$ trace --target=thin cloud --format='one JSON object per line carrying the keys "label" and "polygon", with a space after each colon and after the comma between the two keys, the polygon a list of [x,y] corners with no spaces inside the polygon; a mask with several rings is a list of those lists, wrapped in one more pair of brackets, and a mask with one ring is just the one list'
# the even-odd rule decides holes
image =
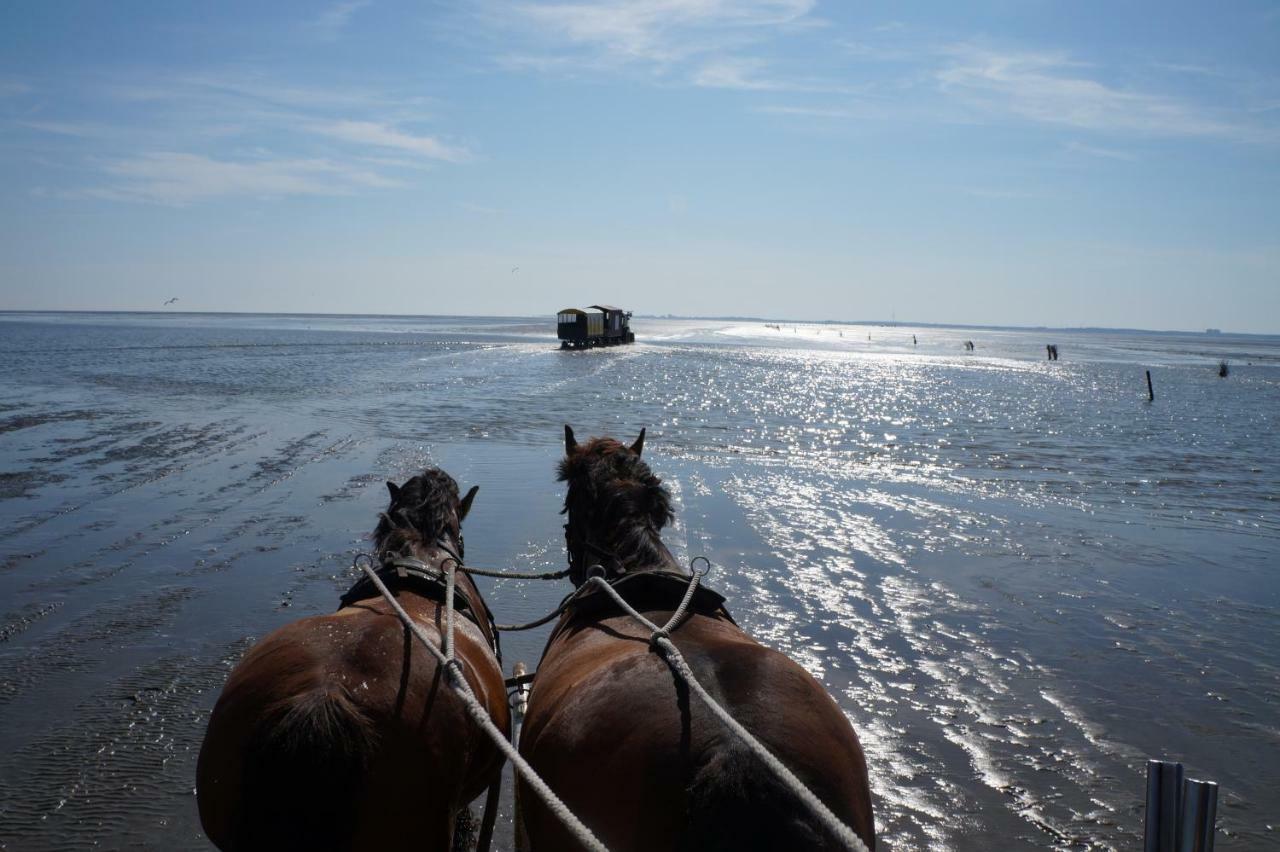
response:
{"label": "thin cloud", "polygon": [[339,2],[326,9],[316,18],[307,24],[308,29],[323,41],[334,41],[339,38],[356,12],[370,5],[371,0],[348,0],[348,2]]}
{"label": "thin cloud", "polygon": [[487,218],[500,216],[503,212],[500,208],[471,202],[461,202],[458,206],[465,212],[473,215]]}
{"label": "thin cloud", "polygon": [[471,158],[467,149],[447,145],[430,136],[417,136],[377,122],[349,120],[311,126],[313,132],[340,140],[357,144],[405,151],[425,157],[452,162],[464,162]]}
{"label": "thin cloud", "polygon": [[333,112],[338,111],[397,111],[401,113],[412,111],[417,118],[424,118],[423,110],[432,101],[419,95],[410,96],[381,87],[344,85],[336,86],[298,85],[249,70],[229,70],[185,74],[161,81],[133,77],[117,78],[106,85],[104,95],[115,99],[134,102],[171,102],[190,107],[229,111],[274,109]]}
{"label": "thin cloud", "polygon": [[0,79],[0,97],[17,97],[31,93],[33,90],[29,84],[18,80],[12,80]]}
{"label": "thin cloud", "polygon": [[730,57],[707,61],[691,73],[691,81],[694,85],[705,88],[731,89],[744,91],[853,93],[859,89],[831,81],[817,78],[790,77],[773,73],[769,63],[761,59],[738,57]]}
{"label": "thin cloud", "polygon": [[112,125],[50,118],[16,120],[11,124],[38,133],[55,135],[84,150],[88,167],[100,174],[97,181],[62,195],[183,205],[226,196],[273,198],[304,195],[339,195],[404,186],[406,177],[440,163],[462,163],[473,159],[469,149],[404,127],[424,121],[423,96],[399,97],[393,89],[301,86],[244,70],[182,74],[172,78],[120,76],[108,81],[94,92],[119,121]]}
{"label": "thin cloud", "polygon": [[297,196],[345,195],[358,189],[395,187],[399,184],[376,173],[323,159],[295,159],[283,158],[242,161],[219,160],[199,155],[176,152],[154,152],[106,164],[104,171],[115,180],[108,185],[90,188],[80,194],[104,199],[148,202],[179,206],[210,199],[234,197],[274,198]]}
{"label": "thin cloud", "polygon": [[693,85],[741,89],[770,90],[795,87],[775,80],[745,74],[748,65],[759,60],[741,56],[771,38],[816,29],[827,24],[811,15],[816,0],[602,0],[598,1],[543,4],[524,2],[502,3],[502,27],[523,29],[531,42],[498,58],[498,64],[507,69],[572,74],[581,71],[640,69],[660,76],[680,78]]}
{"label": "thin cloud", "polygon": [[784,82],[766,78],[760,74],[766,65],[763,61],[748,59],[726,59],[705,64],[693,74],[693,83],[698,86],[708,88],[718,88],[754,91],[782,91],[793,87]]}
{"label": "thin cloud", "polygon": [[990,200],[1023,200],[1042,199],[1046,197],[1040,194],[1026,191],[980,187],[964,187],[961,192],[972,197]]}
{"label": "thin cloud", "polygon": [[36,120],[17,120],[12,123],[25,128],[56,135],[87,139],[92,138],[102,138],[110,134],[110,129],[99,125],[77,122],[67,122]]}
{"label": "thin cloud", "polygon": [[1128,152],[1120,150],[1082,143],[1077,141],[1069,141],[1064,147],[1067,152],[1099,158],[1133,162],[1139,160],[1136,156]]}
{"label": "thin cloud", "polygon": [[821,107],[774,105],[767,105],[755,108],[755,112],[778,115],[830,119],[846,119],[855,117],[856,113],[847,109],[835,107]]}
{"label": "thin cloud", "polygon": [[548,34],[566,39],[572,43],[605,51],[621,61],[640,60],[663,63],[714,49],[707,37],[717,32],[746,31],[797,23],[811,12],[815,0],[611,0],[607,2],[588,2],[541,4],[521,3],[511,6],[512,11]]}
{"label": "thin cloud", "polygon": [[1081,73],[1084,66],[1060,54],[1031,52],[1005,53],[963,47],[955,49],[955,59],[935,74],[942,92],[992,114],[1005,113],[1038,122],[1098,131],[1173,137],[1204,136],[1245,138],[1253,136],[1246,128],[1214,117],[1188,103],[1170,97],[1114,88]]}
{"label": "thin cloud", "polygon": [[1160,70],[1183,74],[1187,74],[1211,77],[1222,77],[1227,75],[1223,71],[1205,66],[1192,64],[1180,63],[1154,62],[1151,66]]}

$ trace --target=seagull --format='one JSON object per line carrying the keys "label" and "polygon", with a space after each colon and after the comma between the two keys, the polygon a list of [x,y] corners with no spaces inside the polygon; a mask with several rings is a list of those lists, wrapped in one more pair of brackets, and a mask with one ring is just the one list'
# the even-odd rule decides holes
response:
{"label": "seagull", "polygon": [[179,300],[178,297],[173,297],[164,302],[166,306],[170,304],[175,303]]}

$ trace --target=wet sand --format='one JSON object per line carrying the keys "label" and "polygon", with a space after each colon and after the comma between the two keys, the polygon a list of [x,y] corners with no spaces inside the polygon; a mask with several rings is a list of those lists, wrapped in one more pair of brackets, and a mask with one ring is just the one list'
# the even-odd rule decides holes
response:
{"label": "wet sand", "polygon": [[[1181,339],[1062,339],[1063,361],[1046,366],[1039,336],[1009,333],[968,359],[953,345],[978,333],[914,329],[927,344],[840,342],[815,330],[802,346],[729,325],[652,324],[649,342],[622,350],[561,355],[538,326],[508,321],[233,318],[154,322],[145,318],[25,317],[3,322],[7,374],[0,397],[0,848],[207,848],[195,814],[194,765],[207,717],[225,675],[255,639],[295,617],[332,610],[386,498],[383,483],[435,463],[481,490],[465,531],[470,563],[542,571],[563,565],[561,491],[552,474],[566,420],[582,434],[649,432],[646,455],[675,493],[679,517],[667,540],[682,558],[707,555],[735,616],[760,639],[788,652],[824,682],[864,739],[875,780],[877,821],[886,848],[1066,848],[1131,849],[1139,840],[1144,759],[1168,754],[1222,785],[1219,849],[1270,849],[1280,800],[1277,649],[1277,382],[1276,343],[1242,342],[1262,362],[1219,381]],[[499,581],[482,586],[500,620],[521,621],[549,611],[569,587]],[[1154,368],[1162,407],[1150,408],[1130,385],[1134,350]],[[507,664],[538,659],[547,629],[503,638]]]}

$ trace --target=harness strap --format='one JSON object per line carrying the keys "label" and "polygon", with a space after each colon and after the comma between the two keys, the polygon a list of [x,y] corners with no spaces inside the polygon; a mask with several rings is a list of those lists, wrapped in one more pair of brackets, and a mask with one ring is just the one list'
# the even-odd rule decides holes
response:
{"label": "harness strap", "polygon": [[403,608],[373,568],[359,563],[357,556],[357,564],[374,585],[408,630],[432,655],[447,673],[446,683],[459,694],[470,716],[510,761],[532,790],[567,828],[580,845],[594,852],[608,852],[607,848],[556,795],[493,722],[488,711],[475,695],[456,660],[450,660]]}
{"label": "harness strap", "polygon": [[[433,567],[416,558],[400,556],[390,557],[384,556],[380,567],[370,570],[386,585],[394,589],[409,588],[447,606],[452,611],[456,611],[476,625],[485,634],[494,653],[501,662],[501,653],[497,627],[487,606],[481,600],[479,608],[466,594],[452,594],[451,571]],[[368,575],[356,582],[340,599],[339,609],[378,595],[380,591]],[[436,545],[448,554],[442,564],[454,562],[456,566],[462,566],[453,550],[441,542]]]}
{"label": "harness strap", "polygon": [[680,605],[662,628],[648,619],[629,604],[614,587],[599,577],[592,578],[583,585],[595,585],[611,597],[620,608],[651,632],[650,647],[663,658],[674,674],[681,678],[733,734],[739,738],[748,748],[810,811],[827,830],[850,852],[868,852],[868,847],[856,833],[827,807],[794,773],[711,696],[696,678],[691,668],[678,648],[670,639],[670,632],[681,624],[701,578],[706,572],[695,572],[688,580],[688,589]]}

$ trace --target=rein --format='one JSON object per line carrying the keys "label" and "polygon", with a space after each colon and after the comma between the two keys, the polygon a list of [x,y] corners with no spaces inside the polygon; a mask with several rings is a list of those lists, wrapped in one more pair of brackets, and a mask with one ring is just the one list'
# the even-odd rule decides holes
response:
{"label": "rein", "polygon": [[[604,579],[605,568],[597,563],[588,567],[589,578],[560,604],[551,614],[527,625],[493,625],[497,630],[526,629],[543,624],[565,611],[589,589],[597,588],[607,594],[620,609],[650,631],[649,647],[661,656],[676,676],[684,681],[722,723],[749,748],[850,852],[868,852],[868,848],[851,828],[838,818],[795,774],[706,691],[669,635],[683,623],[700,583],[713,569],[705,555],[690,559],[690,577],[680,604],[661,628],[631,606],[612,584]],[[447,671],[447,684],[459,694],[472,717],[505,754],[532,789],[584,847],[599,852],[609,852],[582,821],[570,811],[495,725],[465,678],[460,661],[454,657],[453,626],[455,576],[457,570],[468,570],[446,545],[449,555],[438,570],[445,574],[446,588],[445,627],[442,649],[435,645],[418,624],[406,613],[379,575],[402,560],[429,570],[420,560],[392,559],[380,569],[373,569],[373,556],[358,553],[352,566],[361,569],[407,628]],[[502,572],[485,572],[484,576],[530,579],[550,579],[550,574],[563,576],[569,572],[525,575]],[[533,675],[520,675],[507,681],[507,687],[523,688],[533,679]],[[491,803],[496,801],[494,785],[486,802],[485,823],[490,823]],[[706,564],[701,571],[693,567],[700,559]],[[481,848],[488,848],[486,836]]]}
{"label": "rein", "polygon": [[[443,602],[450,613],[456,610],[487,634],[486,638],[500,665],[502,657],[498,627],[483,599],[473,600],[470,594],[457,594],[454,579],[455,569],[466,569],[459,554],[443,540],[438,540],[434,546],[447,554],[436,567],[414,557],[390,555],[384,552],[376,558],[382,564],[374,569],[375,557],[365,553],[357,554],[353,564],[368,575],[372,571],[383,584],[390,583],[397,585],[406,581],[414,580],[428,584],[437,593],[443,592]],[[340,600],[341,608],[376,594],[381,588],[367,576],[356,582]]]}
{"label": "rein", "polygon": [[660,627],[631,606],[612,585],[599,576],[592,576],[582,587],[597,586],[611,597],[614,603],[636,621],[651,631],[649,642],[650,648],[661,656],[675,675],[684,681],[722,723],[750,749],[843,845],[852,852],[868,852],[868,848],[858,835],[823,803],[794,773],[711,696],[698,680],[678,648],[670,639],[670,633],[681,624],[700,581],[711,569],[710,561],[702,573],[694,572],[680,605],[665,624]]}
{"label": "rein", "polygon": [[[459,695],[472,718],[497,746],[551,811],[563,822],[581,845],[596,852],[609,852],[594,835],[564,804],[519,753],[503,732],[499,730],[465,678],[461,662],[453,655],[453,607],[445,607],[445,625],[443,650],[434,643],[421,626],[409,616],[372,566],[374,558],[367,554],[357,554],[353,561],[353,567],[359,568],[375,586],[403,624],[437,661],[447,674],[446,682]],[[446,569],[447,590],[446,597],[451,604],[457,567]],[[488,805],[498,799],[492,792],[486,804],[486,822],[490,822]],[[451,558],[444,562],[457,562]]]}

